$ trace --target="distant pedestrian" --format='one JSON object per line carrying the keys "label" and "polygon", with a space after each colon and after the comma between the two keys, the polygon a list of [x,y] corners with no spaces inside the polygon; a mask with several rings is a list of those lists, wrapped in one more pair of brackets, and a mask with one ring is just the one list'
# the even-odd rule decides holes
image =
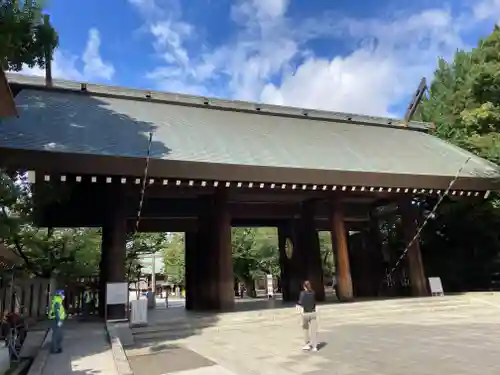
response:
{"label": "distant pedestrian", "polygon": [[244,285],[245,284],[240,284],[240,297],[243,298],[244,298],[245,293],[245,289],[246,289]]}
{"label": "distant pedestrian", "polygon": [[337,276],[335,274],[332,279],[332,284],[335,294],[338,300],[339,297],[338,288]]}
{"label": "distant pedestrian", "polygon": [[305,281],[303,285],[303,291],[301,291],[297,304],[297,308],[301,315],[301,319],[305,346],[304,344],[303,350],[316,352],[318,350],[317,333],[318,328],[317,324],[316,303],[314,290],[313,290],[309,281]]}
{"label": "distant pedestrian", "polygon": [[83,315],[84,319],[88,319],[93,309],[93,300],[91,291],[90,287],[87,286],[84,291],[83,298]]}

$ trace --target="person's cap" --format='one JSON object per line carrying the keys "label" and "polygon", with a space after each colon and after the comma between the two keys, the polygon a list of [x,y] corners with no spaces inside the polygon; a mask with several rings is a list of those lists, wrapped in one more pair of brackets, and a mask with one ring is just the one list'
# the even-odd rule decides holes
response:
{"label": "person's cap", "polygon": [[54,293],[54,295],[59,296],[63,296],[64,294],[64,290],[56,290]]}

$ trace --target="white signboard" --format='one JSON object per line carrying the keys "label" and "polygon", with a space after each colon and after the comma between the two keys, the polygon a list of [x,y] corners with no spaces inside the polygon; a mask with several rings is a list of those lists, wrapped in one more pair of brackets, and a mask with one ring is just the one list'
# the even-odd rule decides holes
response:
{"label": "white signboard", "polygon": [[274,294],[273,276],[272,275],[268,275],[266,276],[267,284],[267,292],[268,296],[273,296]]}
{"label": "white signboard", "polygon": [[444,295],[444,292],[440,277],[429,277],[428,280],[429,280],[429,284],[432,296],[440,295]]}
{"label": "white signboard", "polygon": [[117,282],[113,283],[106,283],[106,304],[109,305],[128,304],[128,293],[129,295],[128,287],[128,282]]}

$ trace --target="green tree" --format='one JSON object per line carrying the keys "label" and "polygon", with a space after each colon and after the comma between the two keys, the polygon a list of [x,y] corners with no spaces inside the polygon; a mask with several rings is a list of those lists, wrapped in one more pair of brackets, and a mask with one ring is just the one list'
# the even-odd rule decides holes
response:
{"label": "green tree", "polygon": [[140,255],[151,254],[162,251],[168,242],[168,233],[133,233],[130,237],[127,242],[126,271],[126,275],[129,280],[136,282],[140,280],[142,273],[144,267],[141,264],[139,259]]}
{"label": "green tree", "polygon": [[179,285],[185,285],[185,242],[183,233],[172,233],[169,237],[163,250],[164,264],[164,273],[165,275],[171,283]]}
{"label": "green tree", "polygon": [[320,248],[321,259],[322,261],[323,275],[327,278],[331,278],[335,273],[335,265],[333,247],[332,249],[331,233],[328,231],[320,231],[318,233]]}
{"label": "green tree", "polygon": [[51,58],[53,50],[58,46],[58,35],[48,20],[48,16],[43,15],[41,1],[31,0],[26,0],[22,2],[15,0],[0,0],[0,63],[3,69],[18,71],[22,69],[23,63],[30,67],[37,66],[44,68],[48,57]]}
{"label": "green tree", "polygon": [[279,255],[277,233],[276,229],[272,228],[233,228],[232,233],[232,241],[233,263],[234,274],[237,280],[244,283],[250,296],[256,296],[254,280],[259,277],[262,277],[267,274],[272,274],[279,277]]}
{"label": "green tree", "polygon": [[[467,149],[495,163],[500,163],[500,30],[496,26],[494,30],[487,38],[481,40],[472,51],[458,51],[451,62],[440,59],[430,89],[429,97],[425,99],[419,109],[420,120],[435,122],[436,126],[435,135]],[[495,193],[489,200],[468,201],[458,202],[450,200],[444,202],[436,218],[429,223],[422,236],[422,249],[428,273],[441,276],[445,287],[449,290],[482,289],[489,287],[494,274],[499,271],[500,237],[499,225],[500,219],[499,200]],[[430,200],[424,203],[430,208],[435,201]]]}
{"label": "green tree", "polygon": [[[88,276],[97,274],[100,253],[100,234],[97,230],[76,228],[66,229],[36,228],[33,224],[33,205],[31,191],[24,175],[15,175],[11,177],[4,173],[0,173],[0,241],[23,259],[26,269],[33,274],[40,277],[49,277],[56,276],[62,278],[68,278],[76,276]],[[39,194],[43,194],[42,189]]]}

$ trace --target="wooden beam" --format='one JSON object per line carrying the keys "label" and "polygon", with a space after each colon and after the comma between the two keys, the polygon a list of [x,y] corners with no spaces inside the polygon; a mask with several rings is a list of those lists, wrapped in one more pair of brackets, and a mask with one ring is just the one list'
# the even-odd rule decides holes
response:
{"label": "wooden beam", "polygon": [[[267,167],[260,166],[184,161],[169,159],[150,159],[149,176],[154,179],[175,179],[199,181],[207,183],[226,183],[229,177],[232,185],[241,181],[245,185],[253,184],[254,188],[263,183],[271,190],[286,190],[296,184],[310,191],[322,191],[326,185],[326,191],[365,192],[389,192],[399,189],[419,190],[446,189],[449,184],[449,176],[402,173],[397,174],[391,173],[336,170],[324,171],[297,168]],[[15,168],[33,170],[44,170],[53,173],[67,173],[87,175],[113,176],[117,178],[128,175],[142,176],[144,169],[144,158],[60,152],[55,152],[0,148],[0,159],[4,168]],[[459,178],[453,187],[458,190],[475,191],[498,190],[500,183],[494,178],[472,176]]]}

